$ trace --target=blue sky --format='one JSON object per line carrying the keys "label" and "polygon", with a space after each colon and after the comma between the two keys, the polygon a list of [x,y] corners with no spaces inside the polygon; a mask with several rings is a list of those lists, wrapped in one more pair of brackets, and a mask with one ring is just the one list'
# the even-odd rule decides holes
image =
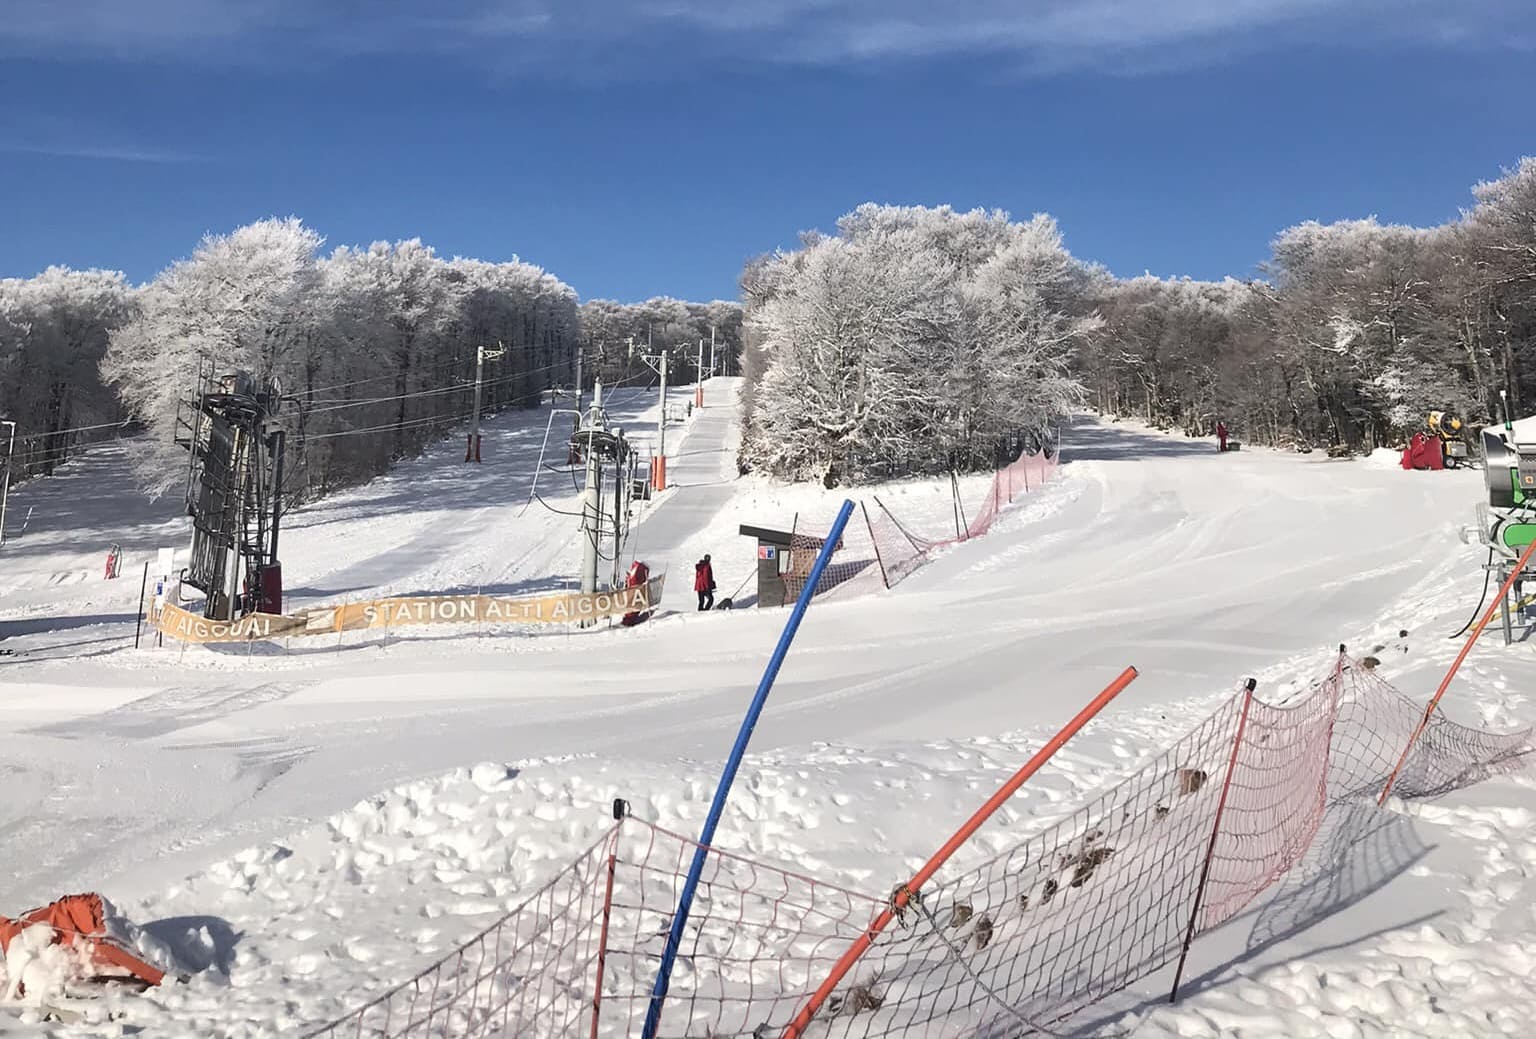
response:
{"label": "blue sky", "polygon": [[297,214],[335,245],[418,236],[446,255],[525,259],[550,269],[586,297],[734,297],[741,264],[867,201],[995,207],[1056,215],[1073,252],[1125,275],[1251,275],[1275,231],[1301,220],[1377,216],[1388,222],[1440,223],[1470,202],[1469,187],[1536,149],[1536,37],[1527,0],[729,0],[3,0],[0,53],[0,276],[28,276],[51,263],[118,268],[140,281],[192,250],[200,236],[269,215]]}

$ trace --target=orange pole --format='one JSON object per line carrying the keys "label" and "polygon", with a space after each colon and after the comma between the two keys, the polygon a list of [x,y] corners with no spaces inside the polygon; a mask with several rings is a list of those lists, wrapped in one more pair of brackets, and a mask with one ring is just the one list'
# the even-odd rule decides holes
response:
{"label": "orange pole", "polygon": [[1472,631],[1428,704],[1421,720],[1404,749],[1378,800],[1378,806],[1384,805],[1413,747],[1427,726],[1441,698],[1447,690],[1457,671],[1486,627],[1502,604],[1506,604],[1509,590],[1520,575],[1536,550],[1536,541],[1533,541],[1520,556],[1511,573],[1500,588],[1499,593]]}
{"label": "orange pole", "polygon": [[609,852],[603,910],[592,1007],[593,1011],[590,1039],[597,1039],[599,1030],[599,1019],[607,954],[618,841],[623,822],[622,817],[615,828]]}
{"label": "orange pole", "polygon": [[825,981],[817,988],[782,1034],[782,1039],[798,1039],[835,989],[896,915],[908,905],[917,892],[980,827],[1004,804],[1066,743],[1139,675],[1134,667],[1127,667],[1112,683],[1103,690],[1037,752],[979,809],[952,835],[907,884],[898,889],[889,906],[883,910],[838,961]]}

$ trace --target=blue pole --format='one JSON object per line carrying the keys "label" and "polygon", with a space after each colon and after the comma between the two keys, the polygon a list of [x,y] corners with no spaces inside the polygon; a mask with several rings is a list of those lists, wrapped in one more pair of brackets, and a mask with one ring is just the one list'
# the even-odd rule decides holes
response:
{"label": "blue pole", "polygon": [[750,739],[776,678],[832,553],[840,541],[855,504],[850,500],[845,500],[818,555],[773,653],[735,741],[705,821],[672,924],[653,989],[642,1034],[643,1039],[655,1039],[676,955],[710,846],[726,800]]}

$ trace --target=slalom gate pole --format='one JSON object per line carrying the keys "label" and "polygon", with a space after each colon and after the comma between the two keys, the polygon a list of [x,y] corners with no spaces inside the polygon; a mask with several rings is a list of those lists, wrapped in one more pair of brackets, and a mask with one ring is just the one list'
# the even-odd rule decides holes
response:
{"label": "slalom gate pole", "polygon": [[1199,914],[1202,907],[1224,811],[1256,688],[1256,680],[1249,678],[1245,684],[1243,705],[1225,779],[1217,805],[1213,826],[1197,888],[1188,926],[1184,940],[1169,999],[1170,1005],[1176,1002],[1187,958],[1196,930]]}
{"label": "slalom gate pole", "polygon": [[837,962],[828,976],[801,1008],[782,1034],[782,1039],[798,1039],[835,989],[893,919],[918,896],[919,890],[980,827],[1004,804],[1064,745],[1139,675],[1135,667],[1127,667],[1111,684],[1107,686],[1038,751],[979,809],[962,825],[909,881],[898,888],[891,901]]}
{"label": "slalom gate pole", "polygon": [[1506,604],[1509,591],[1526,567],[1536,549],[1536,541],[1532,541],[1518,559],[1509,576],[1502,584],[1497,595],[1471,632],[1428,704],[1421,720],[1411,736],[1378,799],[1378,806],[1384,806],[1398,777],[1414,746],[1428,725],[1439,702],[1474,645],[1501,605]]}
{"label": "slalom gate pole", "polygon": [[854,506],[853,501],[845,499],[820,550],[772,655],[744,719],[728,759],[705,821],[663,952],[642,1032],[642,1039],[655,1039],[677,952],[719,819],[750,739],[776,678],[831,556],[842,537]]}

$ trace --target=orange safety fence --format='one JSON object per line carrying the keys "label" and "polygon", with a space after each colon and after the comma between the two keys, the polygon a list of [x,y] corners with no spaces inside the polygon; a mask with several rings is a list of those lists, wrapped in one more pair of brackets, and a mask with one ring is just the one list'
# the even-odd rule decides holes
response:
{"label": "orange safety fence", "polygon": [[[848,526],[818,584],[817,596],[839,589],[841,594],[860,594],[893,587],[927,563],[935,550],[985,535],[1007,505],[1042,487],[1058,468],[1057,456],[1026,452],[994,472],[976,515],[966,518],[957,484],[955,488],[959,534],[934,538],[925,537],[895,515],[878,496],[874,494]],[[830,521],[825,517],[796,516],[789,553],[789,567],[784,574],[788,599],[798,596],[823,541],[818,535],[801,532],[826,530]]]}

